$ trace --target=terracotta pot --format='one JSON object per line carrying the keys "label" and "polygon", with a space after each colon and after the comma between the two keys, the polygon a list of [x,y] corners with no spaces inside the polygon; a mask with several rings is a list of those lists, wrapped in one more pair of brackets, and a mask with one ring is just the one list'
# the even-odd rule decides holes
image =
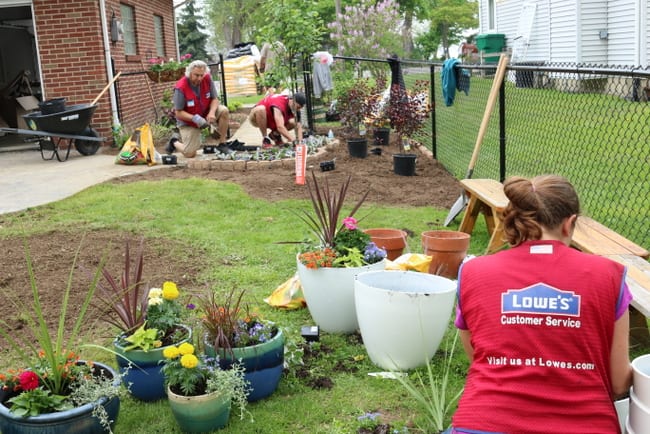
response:
{"label": "terracotta pot", "polygon": [[406,244],[407,232],[398,229],[382,228],[374,228],[372,229],[363,230],[366,234],[370,235],[371,239],[377,246],[386,250],[388,260],[394,260],[402,254]]}
{"label": "terracotta pot", "polygon": [[435,231],[426,231],[421,234],[423,250],[425,254],[432,257],[432,259],[429,269],[429,273],[439,275],[451,279],[457,279],[459,267],[465,257],[466,257],[470,241],[470,235],[463,232],[457,231],[433,230]]}

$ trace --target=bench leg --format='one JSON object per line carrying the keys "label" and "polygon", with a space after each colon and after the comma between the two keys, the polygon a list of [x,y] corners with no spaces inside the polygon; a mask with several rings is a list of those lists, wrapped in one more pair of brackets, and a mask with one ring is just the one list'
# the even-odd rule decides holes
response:
{"label": "bench leg", "polygon": [[488,245],[486,249],[486,254],[494,253],[502,248],[505,244],[504,239],[504,235],[503,226],[501,220],[497,218],[495,221],[495,225]]}
{"label": "bench leg", "polygon": [[633,347],[641,346],[646,348],[650,346],[650,332],[648,328],[648,324],[645,316],[632,306],[629,307],[630,314],[630,346]]}
{"label": "bench leg", "polygon": [[469,199],[464,216],[459,227],[459,231],[464,233],[471,234],[475,225],[481,207],[481,203],[478,201],[476,196],[470,196]]}

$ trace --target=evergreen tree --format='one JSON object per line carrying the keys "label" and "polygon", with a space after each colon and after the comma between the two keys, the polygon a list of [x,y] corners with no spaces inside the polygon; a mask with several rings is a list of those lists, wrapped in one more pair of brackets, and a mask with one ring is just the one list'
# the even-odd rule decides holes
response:
{"label": "evergreen tree", "polygon": [[205,28],[201,22],[202,18],[200,14],[196,12],[195,4],[195,0],[191,0],[186,4],[177,24],[179,48],[181,54],[192,54],[192,59],[209,60],[205,47],[208,40],[208,35],[202,32]]}

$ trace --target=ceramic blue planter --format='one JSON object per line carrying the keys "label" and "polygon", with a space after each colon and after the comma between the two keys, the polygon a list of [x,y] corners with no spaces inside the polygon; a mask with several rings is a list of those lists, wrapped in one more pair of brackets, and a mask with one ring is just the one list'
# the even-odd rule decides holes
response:
{"label": "ceramic blue planter", "polygon": [[[123,376],[123,384],[128,387],[131,395],[139,400],[149,402],[158,400],[166,397],[165,380],[162,370],[163,352],[166,347],[155,348],[148,351],[136,350],[125,351],[123,346],[119,344],[119,339],[114,340],[114,349],[117,354],[116,358],[121,374],[128,368],[128,373]],[[178,345],[191,340],[192,332],[190,328],[185,326],[179,326],[186,330],[188,338],[175,344]]]}
{"label": "ceramic blue planter", "polygon": [[[97,434],[106,432],[97,419],[92,414],[94,404],[90,403],[70,410],[44,414],[26,418],[14,416],[5,405],[0,405],[0,433],[5,434]],[[120,399],[116,397],[110,399],[102,398],[99,403],[105,408],[111,421],[111,428],[113,428],[118,416],[120,405]],[[115,380],[116,385],[119,385],[119,379],[116,372],[111,367],[94,361],[95,366],[112,375]],[[9,397],[6,391],[0,390],[0,404]]]}
{"label": "ceramic blue planter", "polygon": [[207,355],[213,357],[218,355],[221,367],[226,370],[241,359],[245,372],[245,379],[249,382],[251,389],[248,398],[249,402],[257,401],[269,396],[277,389],[283,370],[285,337],[280,329],[277,334],[267,342],[253,346],[232,349],[232,351],[220,349],[215,353],[214,347],[206,343],[205,350]]}

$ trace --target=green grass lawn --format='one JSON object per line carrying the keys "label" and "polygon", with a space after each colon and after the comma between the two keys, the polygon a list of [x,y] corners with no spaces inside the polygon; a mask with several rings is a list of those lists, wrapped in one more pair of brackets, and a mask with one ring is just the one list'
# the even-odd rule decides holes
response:
{"label": "green grass lawn", "polygon": [[[278,286],[294,274],[296,247],[278,241],[301,240],[309,235],[293,211],[310,208],[311,204],[304,200],[290,200],[273,203],[248,197],[237,184],[201,179],[189,179],[97,185],[67,199],[27,211],[0,216],[0,239],[23,234],[29,235],[55,230],[70,231],[71,239],[79,239],[80,230],[118,230],[149,237],[179,240],[206,253],[208,266],[197,279],[223,295],[233,287],[244,288],[259,302],[259,312],[263,317],[277,322],[288,335],[287,356],[290,366],[274,396],[248,406],[255,421],[232,418],[224,433],[353,433],[366,422],[358,419],[369,413],[381,412],[380,421],[400,430],[408,426],[408,432],[421,432],[416,427],[424,422],[424,409],[394,380],[376,378],[367,374],[380,370],[369,361],[362,344],[348,336],[323,333],[317,348],[330,348],[309,364],[311,374],[328,376],[335,382],[332,389],[315,389],[305,384],[295,373],[302,356],[294,350],[300,339],[300,327],[313,323],[307,309],[286,311],[270,307],[262,301]],[[422,253],[419,233],[432,229],[431,222],[443,220],[449,211],[427,207],[411,208],[366,205],[360,211],[372,211],[362,222],[362,227],[406,227],[416,235],[408,240],[410,252]],[[123,401],[115,432],[179,433],[166,401],[142,403],[126,397]],[[468,362],[458,347],[451,363],[451,394],[463,386]],[[480,254],[486,248],[488,238],[482,219],[472,235],[470,254]],[[445,352],[440,350],[433,359],[434,371],[442,367]],[[451,323],[441,348],[447,348],[447,341],[452,338],[454,329]],[[336,370],[341,363],[353,369]],[[648,348],[636,348],[635,353],[648,352]]]}

